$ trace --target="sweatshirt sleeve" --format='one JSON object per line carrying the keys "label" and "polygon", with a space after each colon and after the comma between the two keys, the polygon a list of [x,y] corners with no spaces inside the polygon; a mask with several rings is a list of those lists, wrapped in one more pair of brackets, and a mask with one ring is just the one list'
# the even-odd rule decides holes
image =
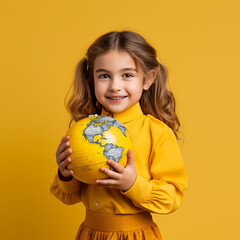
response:
{"label": "sweatshirt sleeve", "polygon": [[64,203],[68,205],[72,205],[76,203],[81,202],[81,182],[74,178],[71,179],[73,180],[67,181],[62,181],[59,177],[57,173],[56,175],[52,184],[51,183],[50,191],[54,196]]}
{"label": "sweatshirt sleeve", "polygon": [[151,177],[150,181],[147,180],[139,174],[138,174],[135,182],[129,190],[123,194],[130,198],[135,206],[146,210],[154,213],[165,214],[175,211],[181,204],[183,199],[183,192],[187,185],[187,178],[186,171],[180,152],[176,138],[172,131],[168,128],[158,140],[155,146],[153,146],[152,151],[150,158],[150,171]]}

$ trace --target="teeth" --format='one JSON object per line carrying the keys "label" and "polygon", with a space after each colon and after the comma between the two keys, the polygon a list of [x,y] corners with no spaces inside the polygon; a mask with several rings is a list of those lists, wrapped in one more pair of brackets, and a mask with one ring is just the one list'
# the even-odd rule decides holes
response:
{"label": "teeth", "polygon": [[124,97],[111,97],[111,99],[116,100],[122,99]]}

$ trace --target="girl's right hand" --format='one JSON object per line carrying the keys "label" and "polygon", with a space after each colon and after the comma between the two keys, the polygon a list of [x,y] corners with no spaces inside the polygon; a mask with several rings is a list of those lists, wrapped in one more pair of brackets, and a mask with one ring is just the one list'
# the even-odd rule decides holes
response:
{"label": "girl's right hand", "polygon": [[70,138],[70,136],[66,136],[64,137],[63,137],[60,143],[56,152],[56,160],[59,170],[61,174],[64,178],[71,178],[73,174],[73,171],[69,171],[67,168],[68,164],[71,162],[71,158],[69,156],[72,152],[72,150],[68,147],[70,147],[70,143],[68,141]]}

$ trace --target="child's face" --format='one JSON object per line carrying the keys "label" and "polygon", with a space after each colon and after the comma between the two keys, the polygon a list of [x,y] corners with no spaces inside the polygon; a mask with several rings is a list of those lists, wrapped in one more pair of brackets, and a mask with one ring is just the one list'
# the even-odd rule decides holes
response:
{"label": "child's face", "polygon": [[133,59],[127,52],[122,51],[112,50],[97,57],[95,61],[94,68],[94,82],[95,94],[98,101],[103,105],[105,109],[113,113],[117,113],[121,112],[137,103],[140,99],[144,88],[146,91],[150,86],[149,82],[144,81],[144,75],[140,67],[137,68]]}

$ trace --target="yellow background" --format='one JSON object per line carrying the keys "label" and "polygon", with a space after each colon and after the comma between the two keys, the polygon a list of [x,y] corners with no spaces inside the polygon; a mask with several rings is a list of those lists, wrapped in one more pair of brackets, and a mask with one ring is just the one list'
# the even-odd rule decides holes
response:
{"label": "yellow background", "polygon": [[131,30],[139,32],[157,49],[159,58],[167,67],[169,71],[170,88],[175,94],[177,101],[177,111],[180,117],[185,138],[185,143],[180,145],[189,176],[189,184],[182,207],[174,213],[166,216],[153,215],[160,228],[165,240],[235,240],[240,239],[239,218],[240,214],[239,199],[240,168],[239,157],[240,77],[239,71],[240,41],[240,6],[238,0],[203,0],[199,1],[185,0],[180,1],[128,0],[76,1],[48,0],[34,1],[26,0],[18,1],[0,1],[1,35],[0,41],[1,69],[0,78],[1,120],[0,223],[1,240],[19,239],[30,240],[73,239],[84,216],[84,207],[80,204],[73,206],[64,205],[49,193],[49,187],[56,171],[55,152],[61,138],[67,130],[69,117],[64,107],[63,101],[72,80],[76,63],[84,54],[87,48],[99,35],[112,30]]}

